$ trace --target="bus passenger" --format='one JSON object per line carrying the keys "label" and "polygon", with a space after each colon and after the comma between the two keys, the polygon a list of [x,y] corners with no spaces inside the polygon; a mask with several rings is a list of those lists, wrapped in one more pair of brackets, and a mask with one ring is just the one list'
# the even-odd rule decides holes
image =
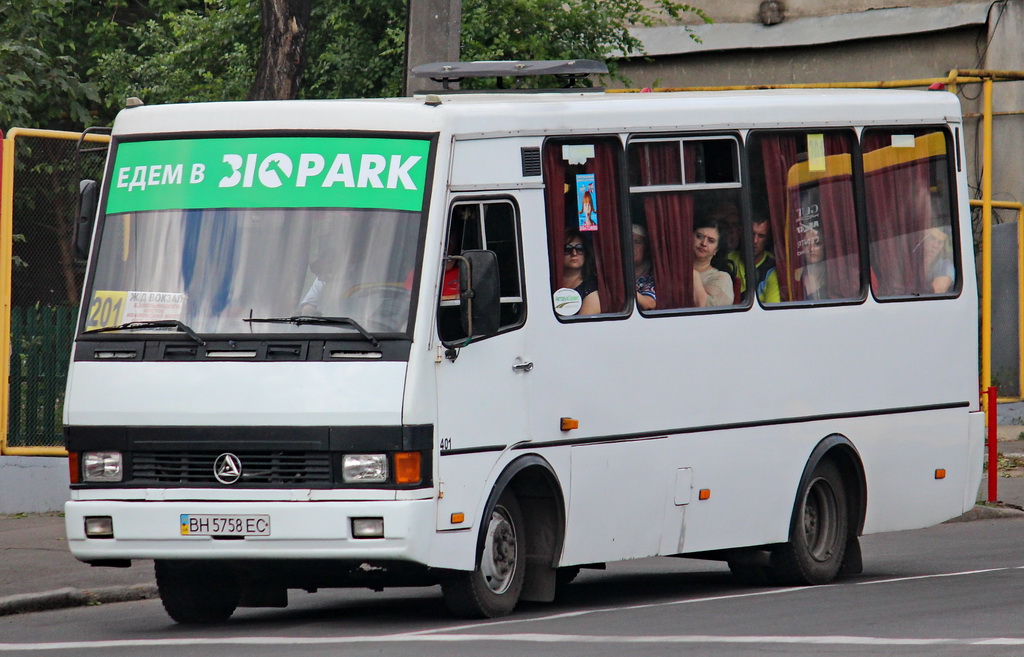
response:
{"label": "bus passenger", "polygon": [[592,260],[588,255],[582,236],[578,230],[569,230],[566,234],[564,245],[563,276],[562,287],[576,290],[582,300],[582,305],[576,314],[581,315],[597,314],[601,312],[601,305],[595,268]]}
{"label": "bus passenger", "polygon": [[752,237],[756,279],[755,288],[760,289],[767,277],[769,272],[775,267],[776,263],[774,255],[768,248],[771,238],[770,224],[767,218],[755,217],[752,224]]}
{"label": "bus passenger", "polygon": [[829,299],[827,275],[825,264],[825,252],[820,233],[817,229],[809,228],[803,234],[798,252],[802,257],[804,265],[794,272],[795,278],[803,286],[803,299],[808,300]]}
{"label": "bus passenger", "polygon": [[721,231],[722,250],[731,265],[731,270],[736,278],[738,278],[741,292],[746,291],[747,281],[742,244],[742,220],[739,206],[733,200],[722,201],[712,209],[709,216],[719,224]]}
{"label": "bus passenger", "polygon": [[643,310],[651,310],[656,308],[656,296],[653,269],[649,258],[647,232],[645,228],[638,224],[632,224],[632,245],[634,265],[634,271],[636,278],[636,291],[637,305]]}
{"label": "bus passenger", "polygon": [[952,251],[949,238],[945,231],[939,228],[929,228],[925,233],[922,243],[924,257],[923,264],[927,288],[924,293],[945,294],[952,287],[955,276],[955,271],[952,259]]}
{"label": "bus passenger", "polygon": [[734,300],[734,290],[731,276],[725,271],[730,268],[727,258],[723,255],[719,256],[721,234],[719,222],[710,217],[699,222],[694,231],[694,302],[696,307],[716,307],[732,305]]}

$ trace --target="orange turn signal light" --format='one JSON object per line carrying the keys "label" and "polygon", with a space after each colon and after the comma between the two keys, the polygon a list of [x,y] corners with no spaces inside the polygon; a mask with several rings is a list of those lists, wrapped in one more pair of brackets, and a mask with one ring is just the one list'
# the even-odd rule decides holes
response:
{"label": "orange turn signal light", "polygon": [[700,489],[698,495],[700,501],[708,500],[711,496],[711,489]]}
{"label": "orange turn signal light", "polygon": [[71,484],[75,484],[80,483],[79,452],[69,452],[68,456],[69,478]]}
{"label": "orange turn signal light", "polygon": [[460,512],[458,513],[451,513],[451,524],[462,524],[465,520],[465,514]]}
{"label": "orange turn signal light", "polygon": [[941,468],[935,470],[935,479],[938,480],[944,479],[946,476],[946,470]]}
{"label": "orange turn signal light", "polygon": [[578,429],[579,425],[579,421],[577,419],[566,417],[562,417],[560,420],[560,429],[563,431],[568,431]]}
{"label": "orange turn signal light", "polygon": [[421,468],[421,454],[418,452],[399,452],[394,455],[395,477],[396,484],[416,484],[420,483],[422,479]]}

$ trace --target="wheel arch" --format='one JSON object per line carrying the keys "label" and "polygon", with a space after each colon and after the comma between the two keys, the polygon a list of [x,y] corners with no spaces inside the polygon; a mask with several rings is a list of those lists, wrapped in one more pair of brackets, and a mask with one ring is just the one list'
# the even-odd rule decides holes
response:
{"label": "wheel arch", "polygon": [[[521,599],[532,601],[550,601],[554,599],[556,566],[564,544],[566,521],[566,508],[563,490],[559,479],[550,463],[538,454],[526,454],[510,462],[496,479],[488,496],[481,518],[486,518],[506,489],[511,490],[516,496],[522,511],[526,534],[526,576]],[[480,532],[477,538],[476,559],[475,567],[479,567],[479,559],[483,548],[484,532]]]}
{"label": "wheel arch", "polygon": [[857,449],[847,437],[841,434],[831,434],[820,441],[810,453],[794,495],[793,509],[790,522],[790,531],[793,531],[797,524],[800,491],[805,489],[819,463],[826,459],[831,459],[839,469],[847,493],[846,500],[849,522],[849,538],[856,538],[862,534],[866,515],[867,497],[867,485],[862,459]]}

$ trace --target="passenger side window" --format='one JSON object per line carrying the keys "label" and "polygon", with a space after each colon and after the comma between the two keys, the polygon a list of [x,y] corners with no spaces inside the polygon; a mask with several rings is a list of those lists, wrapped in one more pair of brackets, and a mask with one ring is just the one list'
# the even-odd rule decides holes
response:
{"label": "passenger side window", "polygon": [[957,285],[957,268],[955,260],[953,196],[949,182],[948,134],[940,129],[881,129],[865,129],[862,136],[867,221],[870,240],[870,256],[873,292],[877,298],[903,297],[954,293]]}
{"label": "passenger side window", "polygon": [[764,304],[773,304],[806,301],[853,300],[862,298],[862,290],[852,164],[854,137],[852,131],[809,131],[805,132],[771,132],[753,133],[748,141],[754,215],[769,219],[774,247],[775,267],[758,286],[758,297]]}
{"label": "passenger side window", "polygon": [[[493,251],[497,255],[500,293],[500,331],[520,326],[525,318],[525,300],[522,292],[523,284],[518,221],[516,207],[509,199],[489,199],[482,201],[459,201],[452,206],[445,252],[448,256],[457,256],[470,249],[484,249]],[[459,276],[459,260],[446,258],[442,277],[440,307],[438,315],[439,333],[443,342],[450,343],[461,341],[467,337],[461,322]]]}
{"label": "passenger side window", "polygon": [[739,145],[735,136],[707,137],[636,138],[628,146],[630,208],[634,245],[633,261],[636,284],[637,302],[642,311],[731,306],[740,303],[745,285],[744,246],[740,192]]}
{"label": "passenger side window", "polygon": [[624,312],[628,299],[625,278],[619,171],[621,145],[617,139],[602,138],[586,140],[548,140],[543,149],[543,167],[553,309],[560,318]]}

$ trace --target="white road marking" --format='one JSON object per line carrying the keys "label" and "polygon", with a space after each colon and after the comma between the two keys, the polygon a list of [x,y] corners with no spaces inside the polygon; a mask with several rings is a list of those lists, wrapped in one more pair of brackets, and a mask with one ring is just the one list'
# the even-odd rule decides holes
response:
{"label": "white road marking", "polygon": [[526,633],[493,635],[473,634],[421,635],[397,634],[376,636],[370,635],[343,637],[259,637],[155,639],[13,644],[0,644],[0,651],[39,651],[130,648],[134,649],[203,646],[348,645],[354,644],[413,643],[474,643],[497,642],[543,643],[660,644],[695,644],[792,645],[900,647],[916,646],[1024,646],[1024,638],[979,638],[965,639],[943,638],[903,638],[848,636],[760,636],[660,635],[637,636],[555,634]]}
{"label": "white road marking", "polygon": [[[899,647],[904,646],[1024,646],[1024,637],[984,637],[964,639],[946,638],[902,638],[847,636],[762,636],[660,635],[632,636],[532,633],[500,634],[458,634],[464,630],[479,630],[501,625],[543,622],[604,613],[627,611],[810,591],[823,587],[792,587],[745,593],[703,597],[560,613],[543,616],[450,626],[444,628],[386,635],[366,635],[343,637],[290,637],[256,636],[213,638],[184,638],[56,642],[50,643],[0,643],[0,652],[173,647],[181,646],[266,645],[339,645],[367,643],[461,643],[478,642],[649,644],[784,644]],[[888,584],[1016,570],[1024,570],[1024,566],[1017,566],[867,581],[856,585]]]}

